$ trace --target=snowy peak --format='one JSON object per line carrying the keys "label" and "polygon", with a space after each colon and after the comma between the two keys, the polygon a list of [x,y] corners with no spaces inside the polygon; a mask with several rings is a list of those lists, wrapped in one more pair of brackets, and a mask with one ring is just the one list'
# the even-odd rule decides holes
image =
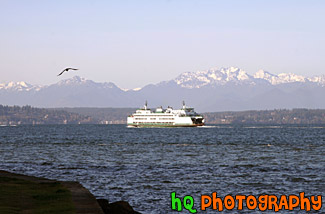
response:
{"label": "snowy peak", "polygon": [[303,82],[307,82],[308,80],[309,79],[303,76],[290,73],[282,73],[278,75],[275,75],[270,73],[263,70],[259,70],[258,72],[254,74],[254,78],[257,79],[263,79],[269,82],[273,85],[283,84],[284,83]]}
{"label": "snowy peak", "polygon": [[253,79],[253,77],[248,74],[243,70],[235,67],[229,67],[231,68],[211,69],[204,71],[190,72],[186,72],[178,76],[174,81],[179,85],[182,87],[187,88],[199,88],[203,86],[210,85],[224,85],[230,82],[237,84],[254,84]]}
{"label": "snowy peak", "polygon": [[183,73],[173,80],[176,84],[184,88],[190,88],[188,89],[199,88],[205,86],[212,86],[223,85],[231,83],[236,85],[245,84],[254,85],[262,83],[261,80],[265,83],[269,82],[268,83],[272,85],[275,85],[288,83],[299,82],[303,83],[308,82],[313,82],[325,87],[325,75],[309,78],[291,73],[283,73],[276,75],[271,73],[264,70],[260,70],[252,76],[245,71],[241,69],[234,67],[230,67],[228,68],[214,69],[210,69],[206,71],[188,72]]}
{"label": "snowy peak", "polygon": [[273,77],[276,77],[276,75],[274,75],[268,72],[261,69],[262,70],[260,70],[254,74],[254,78],[259,79],[271,80]]}
{"label": "snowy peak", "polygon": [[279,83],[276,84],[284,83],[299,82],[306,82],[306,78],[300,75],[298,75],[291,73],[282,73],[278,75],[279,79]]}
{"label": "snowy peak", "polygon": [[110,82],[98,83],[91,80],[88,80],[82,77],[78,76],[75,76],[69,79],[62,80],[54,85],[61,86],[71,87],[78,86],[85,86],[99,88],[106,88],[104,89],[111,88],[118,88],[115,84]]}
{"label": "snowy peak", "polygon": [[273,85],[275,85],[283,83],[287,83],[292,82],[293,78],[294,80],[293,74],[285,74],[275,75],[263,70],[260,70],[254,74],[254,78],[257,79],[261,79],[265,80]]}
{"label": "snowy peak", "polygon": [[69,79],[62,80],[56,84],[59,85],[78,85],[85,84],[93,81],[86,80],[85,78],[84,78],[77,76],[75,76]]}
{"label": "snowy peak", "polygon": [[325,75],[320,75],[322,76],[315,76],[310,78],[306,78],[311,82],[317,83],[317,84],[325,87]]}
{"label": "snowy peak", "polygon": [[1,83],[0,86],[0,90],[3,89],[11,91],[25,91],[36,90],[36,91],[40,90],[41,87],[39,86],[34,86],[23,81],[19,81],[21,82],[17,82]]}
{"label": "snowy peak", "polygon": [[[220,72],[225,75],[224,76],[226,81],[242,81],[249,80],[251,77],[243,70],[235,67],[231,67],[229,68],[221,68]],[[214,71],[217,72],[218,72],[218,70]]]}

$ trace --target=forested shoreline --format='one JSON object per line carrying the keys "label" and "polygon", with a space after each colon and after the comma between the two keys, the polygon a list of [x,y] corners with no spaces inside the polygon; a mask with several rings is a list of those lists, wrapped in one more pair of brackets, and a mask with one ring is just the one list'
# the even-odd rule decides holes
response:
{"label": "forested shoreline", "polygon": [[[11,125],[34,124],[125,124],[127,116],[133,113],[136,109],[132,108],[39,108],[28,106],[8,106],[0,105],[0,125]],[[240,111],[236,112],[232,111],[226,112],[214,112],[202,113],[207,124],[325,124],[325,109],[276,109],[274,110],[262,110]]]}

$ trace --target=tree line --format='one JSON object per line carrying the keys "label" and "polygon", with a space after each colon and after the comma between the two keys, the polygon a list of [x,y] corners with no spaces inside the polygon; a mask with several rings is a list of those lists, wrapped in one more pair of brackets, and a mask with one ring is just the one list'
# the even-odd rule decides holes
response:
{"label": "tree line", "polygon": [[207,123],[216,124],[325,124],[325,110],[323,109],[277,109],[273,110],[261,110],[233,112],[218,112],[204,113],[203,115],[205,118]]}
{"label": "tree line", "polygon": [[0,105],[0,125],[9,125],[32,124],[75,124],[94,123],[98,122],[92,118],[88,116],[82,115],[76,113],[66,112],[67,111],[49,109],[32,107],[28,105],[20,107],[21,106],[8,106]]}
{"label": "tree line", "polygon": [[[132,108],[62,108],[58,109],[38,108],[28,106],[8,106],[0,105],[0,125],[38,124],[125,124],[128,115],[132,114],[136,110]],[[273,110],[257,110],[234,112],[214,112],[202,113],[207,124],[325,124],[325,109],[277,109]]]}

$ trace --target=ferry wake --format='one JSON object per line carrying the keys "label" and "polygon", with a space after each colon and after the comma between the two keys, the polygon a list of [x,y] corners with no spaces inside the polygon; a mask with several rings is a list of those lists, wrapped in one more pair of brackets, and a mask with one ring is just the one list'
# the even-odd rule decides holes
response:
{"label": "ferry wake", "polygon": [[204,120],[203,116],[196,113],[193,108],[187,107],[183,100],[183,106],[181,109],[175,110],[171,107],[164,109],[162,107],[158,107],[155,111],[151,111],[151,109],[147,108],[147,101],[142,109],[137,109],[135,113],[127,117],[127,125],[130,127],[195,127],[204,125]]}

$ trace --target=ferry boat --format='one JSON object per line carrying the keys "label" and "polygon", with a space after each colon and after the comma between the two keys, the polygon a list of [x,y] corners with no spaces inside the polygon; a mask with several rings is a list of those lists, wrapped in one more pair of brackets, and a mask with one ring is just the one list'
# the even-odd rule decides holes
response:
{"label": "ferry boat", "polygon": [[147,101],[142,109],[137,109],[135,113],[127,117],[127,125],[130,127],[189,127],[204,126],[204,120],[203,116],[196,113],[193,108],[187,107],[183,100],[183,106],[181,109],[175,110],[171,107],[164,109],[162,107],[158,107],[155,111],[151,111],[151,109],[147,108]]}

